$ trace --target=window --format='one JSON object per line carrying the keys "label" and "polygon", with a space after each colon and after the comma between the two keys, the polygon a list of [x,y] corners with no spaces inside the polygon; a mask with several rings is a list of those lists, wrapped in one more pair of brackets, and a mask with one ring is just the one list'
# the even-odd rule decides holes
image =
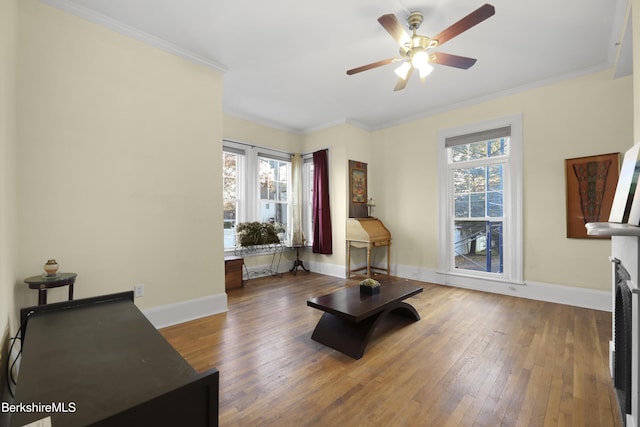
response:
{"label": "window", "polygon": [[521,282],[521,217],[520,165],[521,127],[519,117],[512,117],[508,121],[479,125],[479,130],[471,129],[452,130],[441,136],[442,151],[440,173],[441,180],[440,191],[441,207],[440,268],[446,272],[490,279]]}
{"label": "window", "polygon": [[288,194],[290,170],[290,162],[279,160],[259,157],[259,164],[260,207],[260,221],[264,222],[284,224],[288,224]]}
{"label": "window", "polygon": [[503,172],[509,150],[509,137],[502,137],[497,139],[455,146],[449,149],[449,178],[453,185],[453,193],[452,197],[454,206],[453,224],[454,232],[453,244],[454,268],[456,269],[503,273],[504,243],[503,239],[504,223],[504,176]]}
{"label": "window", "polygon": [[290,213],[289,201],[291,178],[291,162],[289,154],[269,149],[250,146],[243,144],[225,140],[223,144],[222,160],[223,164],[223,196],[224,248],[232,248],[236,246],[236,225],[241,222],[250,221],[268,222],[281,224],[285,228],[287,239]]}
{"label": "window", "polygon": [[231,150],[228,146],[222,154],[223,168],[223,212],[224,234],[224,247],[233,247],[236,243],[236,238],[235,227],[238,222],[241,205],[242,174],[244,159],[244,151],[240,150]]}
{"label": "window", "polygon": [[302,181],[303,202],[302,215],[302,228],[306,241],[307,245],[312,245],[313,241],[313,220],[312,216],[313,212],[313,193],[314,169],[313,156],[310,154],[303,156]]}

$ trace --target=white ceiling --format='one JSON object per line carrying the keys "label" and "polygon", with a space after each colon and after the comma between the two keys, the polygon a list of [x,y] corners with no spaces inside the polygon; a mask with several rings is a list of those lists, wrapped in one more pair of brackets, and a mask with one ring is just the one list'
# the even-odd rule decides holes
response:
{"label": "white ceiling", "polygon": [[222,71],[224,75],[223,104],[225,113],[294,132],[307,132],[335,124],[347,122],[372,130],[508,93],[611,67],[617,63],[618,45],[624,33],[627,0],[489,0],[497,14],[450,41],[437,51],[478,58],[474,67],[464,70],[438,65],[423,84],[415,74],[402,92],[393,92],[397,78],[392,64],[350,76],[345,70],[398,55],[398,45],[376,20],[379,16],[393,12],[403,24],[410,11],[421,10],[426,17],[418,33],[431,37],[482,5],[484,0],[329,0],[317,1],[281,0],[42,0],[48,3]]}

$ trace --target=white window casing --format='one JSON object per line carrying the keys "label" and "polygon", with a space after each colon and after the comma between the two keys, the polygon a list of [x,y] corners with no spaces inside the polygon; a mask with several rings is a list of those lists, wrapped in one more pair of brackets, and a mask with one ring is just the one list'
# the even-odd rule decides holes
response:
{"label": "white window casing", "polygon": [[[514,284],[523,284],[522,205],[522,114],[501,118],[440,131],[438,135],[438,173],[439,207],[438,263],[439,273],[448,276],[463,276],[491,281],[508,282]],[[497,221],[503,221],[504,241],[504,266],[501,274],[459,269],[455,268],[453,252],[453,223],[455,219],[453,197],[453,181],[450,177],[452,169],[456,168],[456,164],[449,161],[449,147],[503,137],[506,133],[510,133],[508,158],[487,158],[477,162],[467,161],[465,167],[472,167],[474,162],[482,165],[503,164],[503,191],[504,209],[503,216]]]}

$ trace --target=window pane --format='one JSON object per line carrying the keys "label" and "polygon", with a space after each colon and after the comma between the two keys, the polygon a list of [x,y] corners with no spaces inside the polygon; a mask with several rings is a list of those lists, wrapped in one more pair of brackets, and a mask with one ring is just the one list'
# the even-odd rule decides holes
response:
{"label": "window pane", "polygon": [[224,242],[224,247],[231,247],[235,246],[236,240],[236,236],[235,229],[237,218],[237,202],[225,202],[223,206]]}
{"label": "window pane", "polygon": [[223,197],[225,200],[237,198],[237,155],[223,152]]}
{"label": "window pane", "polygon": [[488,202],[487,205],[487,216],[492,217],[504,217],[503,198],[503,192],[488,192],[487,195]]}
{"label": "window pane", "polygon": [[261,203],[261,212],[260,214],[262,222],[277,223],[286,226],[287,222],[287,204],[273,202],[263,201]]}
{"label": "window pane", "polygon": [[455,146],[451,148],[452,162],[458,162],[468,160],[468,145],[462,145],[460,146]]}
{"label": "window pane", "polygon": [[278,164],[278,180],[286,183],[288,178],[287,169],[288,164],[285,162],[276,162],[280,164]]}
{"label": "window pane", "polygon": [[462,195],[455,195],[455,218],[468,218],[470,210],[469,209],[469,198],[467,194]]}
{"label": "window pane", "polygon": [[284,182],[280,182],[279,185],[279,195],[277,198],[277,200],[285,202],[287,201],[287,185],[286,181]]}
{"label": "window pane", "polygon": [[270,184],[273,180],[273,176],[274,174],[269,161],[265,159],[259,159],[259,172],[260,194],[260,199],[269,199],[270,189]]}
{"label": "window pane", "polygon": [[225,178],[223,181],[223,200],[237,199],[237,180],[234,178]]}
{"label": "window pane", "polygon": [[485,193],[472,193],[470,196],[470,215],[473,219],[479,217],[481,218],[486,216],[486,210],[485,212],[486,202]]}
{"label": "window pane", "polygon": [[486,167],[476,167],[469,169],[470,177],[470,192],[485,192],[486,174]]}
{"label": "window pane", "polygon": [[504,215],[503,202],[503,189],[504,185],[503,183],[504,179],[503,174],[503,164],[498,164],[489,166],[488,173],[488,188],[487,199],[488,203],[487,207],[488,211],[488,216],[493,217],[501,217]]}
{"label": "window pane", "polygon": [[487,142],[483,141],[483,142],[468,144],[469,160],[480,159],[487,157]]}
{"label": "window pane", "polygon": [[503,241],[502,234],[503,226],[502,222],[476,221],[454,221],[454,245],[455,267],[457,269],[499,273],[503,273]]}
{"label": "window pane", "polygon": [[489,141],[489,152],[488,156],[490,157],[503,156],[508,155],[509,143],[508,145],[509,139],[507,138],[499,138],[501,139],[493,140]]}
{"label": "window pane", "polygon": [[470,178],[468,169],[454,169],[453,172],[454,189],[454,193],[458,194],[459,193],[467,193],[469,190],[469,182]]}
{"label": "window pane", "polygon": [[489,166],[488,177],[489,182],[488,183],[488,190],[501,191],[503,188],[503,164]]}

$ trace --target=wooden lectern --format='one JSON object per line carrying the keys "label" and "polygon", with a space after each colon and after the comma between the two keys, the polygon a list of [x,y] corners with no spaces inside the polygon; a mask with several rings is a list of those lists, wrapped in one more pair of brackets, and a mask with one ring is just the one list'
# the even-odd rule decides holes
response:
{"label": "wooden lectern", "polygon": [[[367,248],[367,263],[366,267],[359,268],[352,271],[367,270],[367,277],[371,277],[371,269],[385,271],[389,276],[390,270],[390,254],[391,236],[389,231],[378,218],[347,218],[346,240],[347,244],[347,278],[351,278],[351,248]],[[387,245],[387,264],[386,268],[376,267],[371,265],[371,249],[375,247],[381,247]]]}

